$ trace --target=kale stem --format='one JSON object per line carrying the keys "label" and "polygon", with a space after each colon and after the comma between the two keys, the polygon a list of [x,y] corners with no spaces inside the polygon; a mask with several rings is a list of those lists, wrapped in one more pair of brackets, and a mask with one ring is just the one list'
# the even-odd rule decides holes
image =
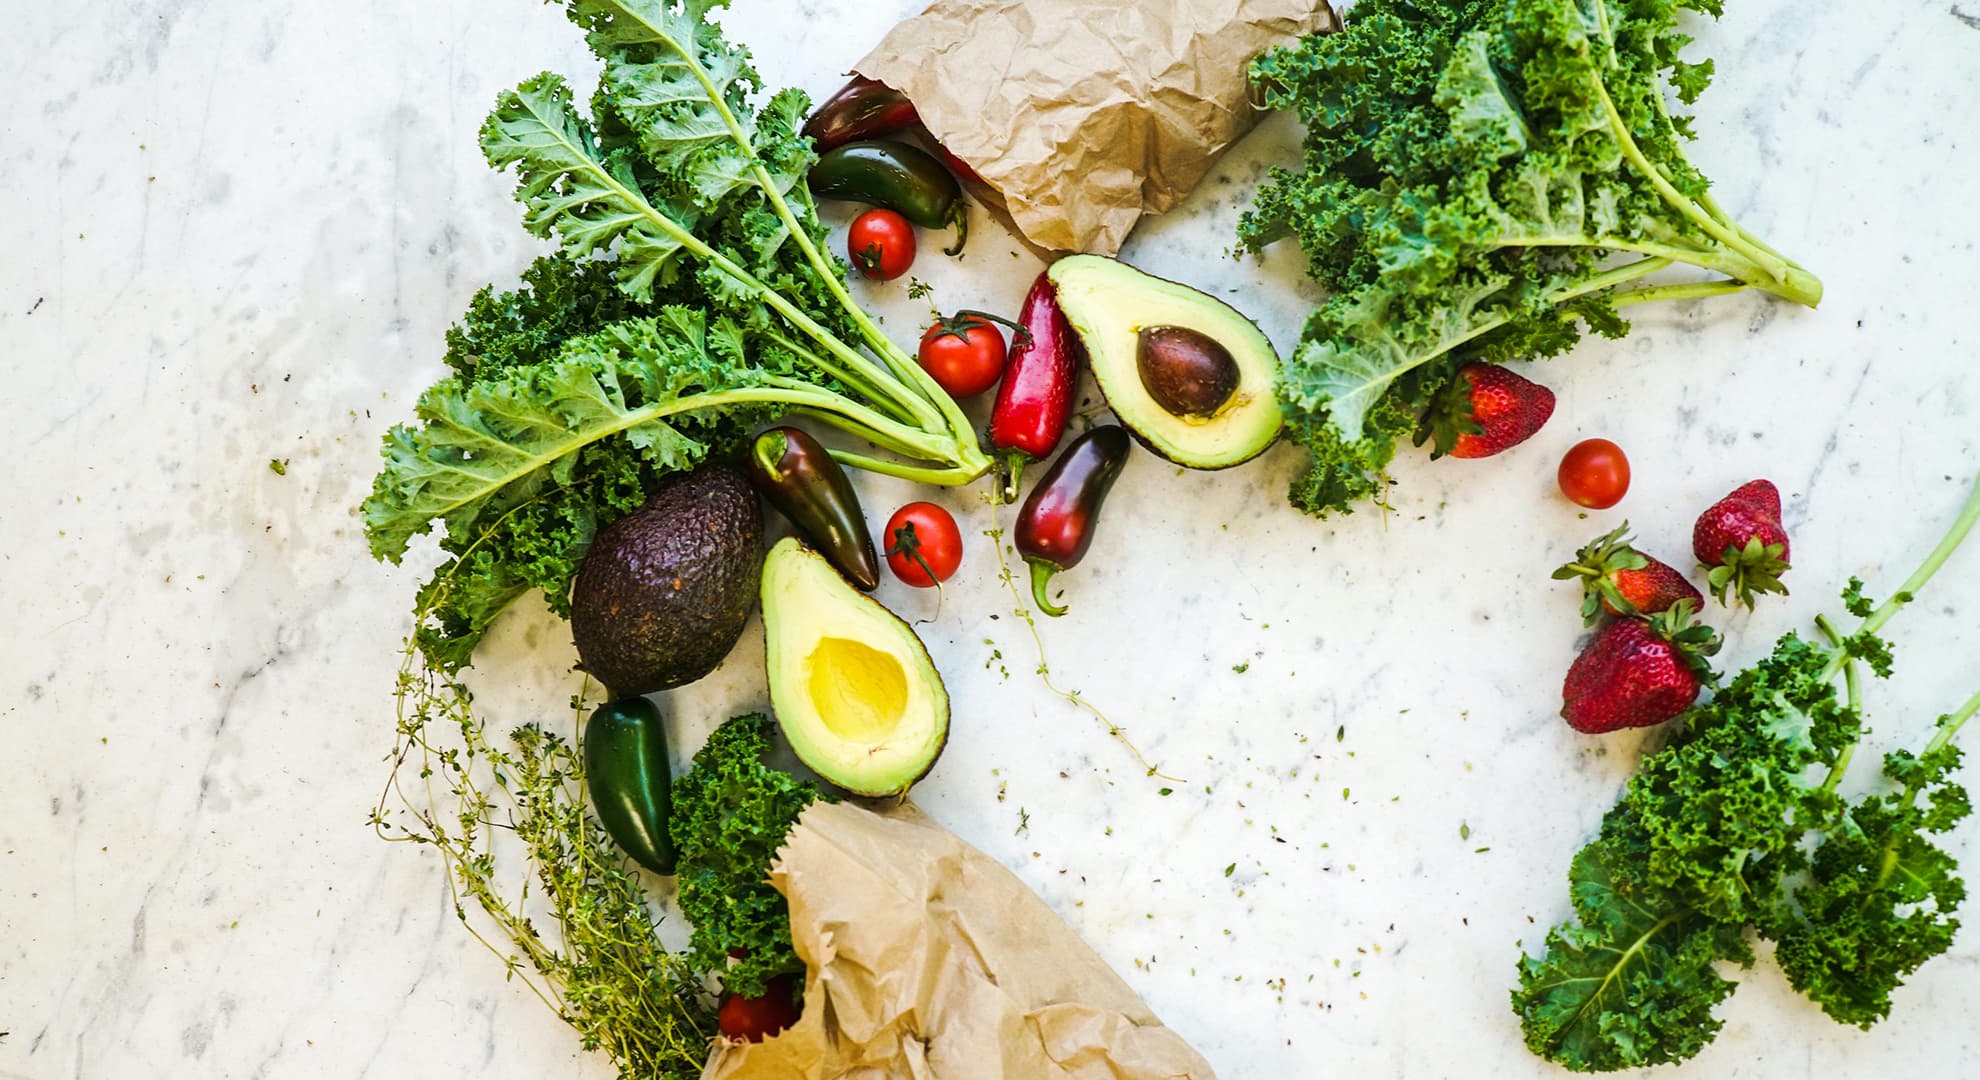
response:
{"label": "kale stem", "polygon": [[793,408],[793,413],[812,417],[889,451],[909,458],[923,460],[939,457],[912,441],[898,438],[886,430],[866,424],[837,410],[823,409],[806,406]]}
{"label": "kale stem", "polygon": [[1739,235],[1737,230],[1722,222],[1678,191],[1661,169],[1647,158],[1620,114],[1602,81],[1597,77],[1594,85],[1612,129],[1626,158],[1639,170],[1669,205],[1704,231],[1750,262],[1762,276],[1784,289],[1769,290],[1812,307],[1819,303],[1821,292],[1819,280],[1780,257],[1761,250]]}
{"label": "kale stem", "polygon": [[[974,443],[974,431],[958,406],[922,368],[887,337],[850,295],[835,267],[826,261],[791,209],[723,95],[702,64],[692,41],[681,42],[662,28],[647,21],[647,27],[682,59],[702,86],[704,95],[717,111],[739,149],[751,159],[755,182],[824,285],[846,312],[871,348],[901,384],[940,410],[952,434]],[[629,5],[620,8],[628,17],[638,19],[640,14]]]}
{"label": "kale stem", "polygon": [[1954,524],[1917,569],[1900,585],[1898,590],[1866,618],[1859,629],[1859,633],[1876,634],[1898,609],[1912,600],[1944,564],[1965,539],[1975,524],[1980,521],[1980,476],[1976,476],[1976,483]]}
{"label": "kale stem", "polygon": [[[1900,585],[1899,589],[1867,616],[1859,626],[1857,634],[1874,635],[1905,605],[1909,603],[1937,572],[1966,538],[1980,517],[1980,476],[1976,476],[1975,485],[1954,524],[1916,570]],[[1847,649],[1838,649],[1823,672],[1822,679],[1832,679],[1848,658]]]}
{"label": "kale stem", "polygon": [[1731,294],[1753,287],[1749,283],[1736,280],[1726,280],[1666,285],[1619,291],[1611,296],[1611,302],[1618,307],[1647,302],[1689,299]]}
{"label": "kale stem", "polygon": [[873,406],[897,420],[908,423],[939,423],[941,418],[932,408],[923,403],[897,401],[894,396],[870,382],[868,374],[856,372],[818,355],[800,343],[772,329],[767,329],[762,332],[766,338],[791,352],[804,362],[835,378],[871,402]]}
{"label": "kale stem", "polygon": [[[1843,670],[1848,708],[1856,715],[1860,723],[1862,712],[1862,697],[1859,666],[1852,658],[1844,664]],[[1858,742],[1853,741],[1841,749],[1820,789],[1824,794],[1833,793],[1848,769]],[[1840,650],[1845,646],[1843,637],[1826,615],[1817,614],[1815,624],[1833,646]]]}
{"label": "kale stem", "polygon": [[972,471],[966,467],[954,466],[943,468],[931,468],[876,458],[854,452],[833,449],[829,451],[831,457],[843,464],[880,474],[940,486],[960,486],[968,484],[982,475],[980,471]]}
{"label": "kale stem", "polygon": [[1957,736],[1960,730],[1976,713],[1980,713],[1980,692],[1976,692],[1963,703],[1955,712],[1940,719],[1937,731],[1921,752],[1920,757],[1944,748]]}

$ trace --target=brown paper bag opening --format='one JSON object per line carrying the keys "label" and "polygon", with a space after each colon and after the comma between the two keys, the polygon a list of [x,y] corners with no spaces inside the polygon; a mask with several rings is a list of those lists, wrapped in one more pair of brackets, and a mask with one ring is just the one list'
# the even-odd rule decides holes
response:
{"label": "brown paper bag opening", "polygon": [[1116,253],[1141,217],[1174,207],[1199,183],[1219,156],[1256,122],[1245,70],[1255,54],[1313,32],[1339,28],[1325,0],[939,0],[895,28],[854,70],[907,93],[931,135],[978,172],[1026,243],[1045,252]]}
{"label": "brown paper bag opening", "polygon": [[819,804],[808,808],[793,828],[771,873],[772,884],[789,899],[794,945],[807,966],[804,1011],[797,1025],[761,1043],[718,1045],[703,1074],[708,1080],[1215,1080],[1209,1064],[1166,1026],[1079,936],[1011,872],[905,804],[883,816],[850,804]]}

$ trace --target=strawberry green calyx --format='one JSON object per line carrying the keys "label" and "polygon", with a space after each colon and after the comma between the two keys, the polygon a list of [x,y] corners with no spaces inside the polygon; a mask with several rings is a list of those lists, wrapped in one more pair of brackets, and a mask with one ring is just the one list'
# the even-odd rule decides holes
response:
{"label": "strawberry green calyx", "polygon": [[1617,616],[1648,616],[1664,611],[1679,601],[1691,601],[1694,610],[1702,610],[1704,597],[1676,568],[1635,548],[1627,534],[1628,522],[1579,549],[1575,560],[1553,572],[1556,580],[1579,580],[1584,590],[1582,612],[1585,624],[1594,625],[1605,613]]}
{"label": "strawberry green calyx", "polygon": [[1701,681],[1710,684],[1716,677],[1707,659],[1717,654],[1722,646],[1722,638],[1712,627],[1698,620],[1699,604],[1689,599],[1681,599],[1663,611],[1647,618],[1652,632],[1672,645],[1674,653]]}
{"label": "strawberry green calyx", "polygon": [[1756,595],[1770,593],[1787,595],[1789,591],[1779,576],[1791,567],[1784,557],[1786,548],[1782,543],[1766,544],[1757,536],[1748,539],[1742,548],[1729,545],[1720,553],[1718,565],[1709,567],[1707,580],[1713,596],[1723,605],[1730,607],[1735,598],[1751,611]]}
{"label": "strawberry green calyx", "polygon": [[1584,590],[1581,612],[1585,623],[1592,626],[1601,616],[1605,600],[1611,612],[1625,616],[1638,614],[1637,606],[1621,591],[1617,579],[1620,572],[1645,569],[1651,560],[1630,546],[1629,524],[1626,519],[1619,527],[1579,548],[1574,561],[1557,568],[1552,575],[1553,580],[1579,580]]}

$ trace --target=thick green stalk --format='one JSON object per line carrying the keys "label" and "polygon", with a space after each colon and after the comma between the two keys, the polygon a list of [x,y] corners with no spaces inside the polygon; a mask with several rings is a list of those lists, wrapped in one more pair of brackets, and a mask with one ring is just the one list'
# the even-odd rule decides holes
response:
{"label": "thick green stalk", "polygon": [[471,495],[431,512],[431,518],[441,518],[488,492],[501,489],[591,444],[656,419],[709,407],[753,403],[809,405],[822,410],[838,411],[855,404],[835,393],[809,384],[786,380],[787,384],[735,388],[687,396],[651,404],[629,411],[612,424],[571,435],[554,444],[550,450],[529,456],[524,463],[488,483],[481,484]]}
{"label": "thick green stalk", "polygon": [[[896,377],[942,411],[954,434],[974,433],[951,399],[920,366],[893,344],[848,293],[833,266],[827,262],[796,218],[759,159],[742,126],[690,46],[648,23],[649,29],[672,48],[691,69],[737,146],[751,157],[754,181],[829,291],[845,309],[870,346]],[[626,11],[628,15],[637,19],[637,13]]]}
{"label": "thick green stalk", "polygon": [[872,403],[875,408],[902,422],[930,426],[941,423],[940,415],[925,402],[904,402],[884,392],[869,381],[869,373],[852,370],[824,358],[792,339],[774,330],[764,330],[763,335],[774,343],[790,351],[805,363],[836,379]]}
{"label": "thick green stalk", "polygon": [[829,454],[840,463],[876,473],[939,486],[959,486],[970,483],[983,475],[980,471],[970,472],[966,467],[928,468],[872,457],[854,452],[832,449]]}
{"label": "thick green stalk", "polygon": [[1758,248],[1678,191],[1661,169],[1643,153],[1601,80],[1596,78],[1594,85],[1612,129],[1624,155],[1652,185],[1670,206],[1711,236],[1751,262],[1765,277],[1788,288],[1782,295],[1813,307],[1820,301],[1820,283],[1810,275],[1791,266],[1784,260]]}
{"label": "thick green stalk", "polygon": [[1610,297],[1611,302],[1618,308],[1644,302],[1682,300],[1734,294],[1753,287],[1744,281],[1730,280],[1687,283],[1648,287],[1620,291]]}
{"label": "thick green stalk", "polygon": [[[1543,301],[1548,304],[1558,304],[1625,283],[1655,272],[1671,265],[1671,260],[1664,258],[1647,258],[1606,272],[1548,295]],[[1511,322],[1509,314],[1498,314],[1482,320],[1438,349],[1416,358],[1410,366],[1416,367],[1442,356]],[[1392,379],[1393,375],[1385,375],[1384,379]]]}
{"label": "thick green stalk", "polygon": [[[1980,519],[1980,476],[1976,476],[1974,487],[1954,524],[1921,564],[1899,587],[1894,593],[1866,617],[1858,628],[1858,633],[1874,635],[1906,604],[1910,602],[1952,555]],[[1848,658],[1847,653],[1839,650],[1823,672],[1824,679],[1833,678]]]}

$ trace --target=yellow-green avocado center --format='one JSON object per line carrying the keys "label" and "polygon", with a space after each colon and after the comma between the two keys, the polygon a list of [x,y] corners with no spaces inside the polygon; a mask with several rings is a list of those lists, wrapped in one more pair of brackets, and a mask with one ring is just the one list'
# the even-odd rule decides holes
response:
{"label": "yellow-green avocado center", "polygon": [[877,796],[902,794],[931,767],[946,741],[949,707],[945,688],[922,643],[907,624],[849,584],[821,555],[788,537],[773,547],[764,564],[762,597],[770,691],[778,721],[797,756],[822,777],[856,794]]}
{"label": "yellow-green avocado center", "polygon": [[[1057,261],[1049,270],[1060,306],[1085,348],[1092,371],[1112,410],[1145,446],[1176,463],[1203,470],[1234,466],[1259,454],[1276,439],[1283,422],[1273,386],[1279,359],[1268,339],[1252,322],[1224,302],[1190,287],[1149,275],[1115,259],[1077,254]],[[1227,351],[1237,367],[1236,385],[1209,416],[1174,414],[1149,393],[1142,362],[1143,332],[1172,328],[1203,335]]]}

